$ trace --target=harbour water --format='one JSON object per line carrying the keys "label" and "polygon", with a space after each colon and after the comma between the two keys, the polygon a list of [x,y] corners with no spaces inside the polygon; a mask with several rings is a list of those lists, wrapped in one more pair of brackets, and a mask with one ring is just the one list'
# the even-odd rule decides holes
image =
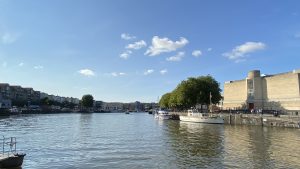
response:
{"label": "harbour water", "polygon": [[18,143],[17,148],[27,153],[22,168],[25,169],[55,169],[114,168],[273,168],[300,168],[300,129],[253,126],[246,126],[214,125],[194,123],[185,123],[178,121],[159,121],[153,118],[153,116],[145,113],[135,113],[127,114],[123,113],[91,114],[71,114],[23,115],[0,119],[0,134],[6,136],[16,136]]}

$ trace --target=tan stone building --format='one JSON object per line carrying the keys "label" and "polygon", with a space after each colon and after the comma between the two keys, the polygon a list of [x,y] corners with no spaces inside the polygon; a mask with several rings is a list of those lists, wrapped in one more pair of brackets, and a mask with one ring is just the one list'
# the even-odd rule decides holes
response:
{"label": "tan stone building", "polygon": [[254,109],[275,110],[296,111],[300,111],[300,70],[295,70],[291,72],[283,73],[272,75],[261,75],[259,70],[253,70],[248,73],[248,77],[246,79],[234,81],[225,82],[224,87],[224,94],[223,109]]}

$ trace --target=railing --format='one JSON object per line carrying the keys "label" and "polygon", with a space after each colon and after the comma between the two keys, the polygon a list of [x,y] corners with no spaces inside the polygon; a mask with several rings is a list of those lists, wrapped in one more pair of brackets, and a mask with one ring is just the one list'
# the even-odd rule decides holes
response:
{"label": "railing", "polygon": [[13,137],[5,138],[4,135],[2,139],[1,138],[0,140],[2,140],[2,151],[2,155],[6,154],[9,155],[11,153],[16,153],[17,145],[16,147],[17,140],[16,142],[16,137]]}

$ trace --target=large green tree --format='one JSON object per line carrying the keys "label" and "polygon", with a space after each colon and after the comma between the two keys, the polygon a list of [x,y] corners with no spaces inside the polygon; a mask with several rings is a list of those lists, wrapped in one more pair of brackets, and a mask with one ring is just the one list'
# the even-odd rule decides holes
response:
{"label": "large green tree", "polygon": [[92,95],[88,94],[84,95],[83,94],[81,102],[82,106],[88,108],[93,107],[94,101],[94,99]]}
{"label": "large green tree", "polygon": [[160,107],[165,108],[169,108],[170,106],[169,107],[169,102],[171,94],[172,93],[168,93],[164,94],[161,98],[159,102]]}
{"label": "large green tree", "polygon": [[188,78],[188,79],[183,81],[170,93],[163,95],[160,101],[160,106],[162,107],[166,107],[176,109],[185,109],[196,106],[197,105],[206,105],[210,104],[210,100],[211,98],[211,103],[214,104],[218,103],[221,99],[222,98],[221,94],[221,90],[219,86],[219,83],[212,77],[208,75],[209,76],[201,76],[196,78],[192,77]]}

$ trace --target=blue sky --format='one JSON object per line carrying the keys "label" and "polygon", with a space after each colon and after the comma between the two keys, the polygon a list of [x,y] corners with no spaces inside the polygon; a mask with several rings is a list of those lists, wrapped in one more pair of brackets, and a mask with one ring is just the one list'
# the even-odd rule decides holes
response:
{"label": "blue sky", "polygon": [[130,102],[134,101],[151,102],[156,101],[159,96],[174,89],[179,82],[193,76],[212,75],[223,86],[225,81],[245,78],[249,70],[260,69],[263,74],[272,74],[299,69],[300,37],[300,1],[260,0],[250,1],[226,0],[191,0],[187,1],[171,0],[118,0],[77,0],[29,0],[25,1],[7,0],[0,0],[0,82],[27,87],[32,87],[37,90],[57,95],[81,98],[83,94],[91,93],[96,100]]}

